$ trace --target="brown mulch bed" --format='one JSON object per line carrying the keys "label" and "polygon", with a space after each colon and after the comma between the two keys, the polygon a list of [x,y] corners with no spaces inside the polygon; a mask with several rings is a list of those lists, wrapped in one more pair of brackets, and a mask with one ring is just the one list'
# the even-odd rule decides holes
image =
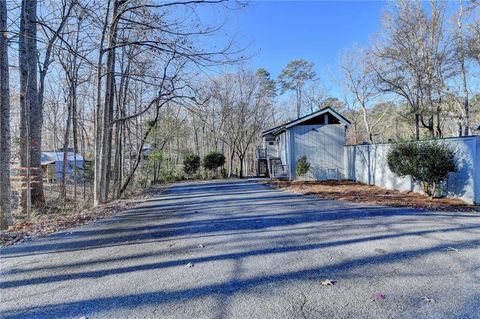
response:
{"label": "brown mulch bed", "polygon": [[275,187],[307,195],[314,195],[325,199],[340,200],[389,206],[398,207],[407,207],[447,211],[454,211],[471,212],[480,211],[480,207],[471,205],[459,199],[449,198],[431,198],[422,194],[411,192],[402,192],[393,190],[389,190],[375,186],[367,185],[351,181],[295,181],[273,180],[265,182]]}
{"label": "brown mulch bed", "polygon": [[134,195],[127,199],[117,200],[94,208],[77,210],[71,209],[67,213],[65,209],[46,209],[36,215],[29,220],[19,220],[5,231],[0,231],[0,246],[7,246],[42,237],[55,232],[90,223],[94,221],[112,216],[121,212],[132,208],[152,197],[162,192],[164,188],[160,187],[156,187]]}

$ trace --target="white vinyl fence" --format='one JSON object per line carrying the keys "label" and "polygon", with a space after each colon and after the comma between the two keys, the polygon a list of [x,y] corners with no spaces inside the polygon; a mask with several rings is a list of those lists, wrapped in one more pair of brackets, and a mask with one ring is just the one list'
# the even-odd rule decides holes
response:
{"label": "white vinyl fence", "polygon": [[[391,144],[373,144],[371,145],[362,145],[346,146],[344,159],[345,163],[345,178],[372,185],[394,190],[421,192],[420,186],[412,181],[411,177],[401,178],[392,173],[388,167],[386,157]],[[455,149],[459,167],[458,172],[450,174],[447,183],[446,188],[447,196],[459,198],[470,203],[480,204],[480,136],[470,136],[468,137],[450,138],[439,140],[449,145]]]}

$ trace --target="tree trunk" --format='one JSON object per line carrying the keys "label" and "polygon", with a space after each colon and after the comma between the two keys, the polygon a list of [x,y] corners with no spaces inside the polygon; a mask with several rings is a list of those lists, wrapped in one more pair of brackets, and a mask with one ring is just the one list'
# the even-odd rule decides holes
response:
{"label": "tree trunk", "polygon": [[117,15],[120,7],[124,2],[124,1],[115,0],[112,15],[109,33],[109,43],[106,64],[105,96],[102,117],[102,143],[100,151],[101,155],[100,163],[101,175],[100,187],[101,195],[101,201],[105,203],[108,199],[111,173],[112,142],[114,105],[115,97],[115,48],[117,40],[117,31],[118,19]]}
{"label": "tree trunk", "polygon": [[106,137],[104,137],[106,125],[110,124],[109,122],[105,123],[104,113],[107,106],[101,103],[103,57],[104,49],[104,42],[108,27],[108,21],[110,14],[110,0],[108,2],[100,43],[99,53],[97,65],[97,87],[95,123],[95,154],[94,177],[94,204],[95,206],[106,201],[106,187],[105,182],[106,176],[105,155],[105,143]]}
{"label": "tree trunk", "polygon": [[66,185],[67,173],[68,157],[69,135],[71,122],[72,112],[72,91],[71,93],[72,88],[70,85],[70,90],[68,103],[67,110],[67,116],[64,136],[63,155],[62,176],[62,180],[60,184],[61,186],[61,195],[60,193],[61,198],[65,199],[66,197]]}
{"label": "tree trunk", "polygon": [[243,178],[244,172],[243,173],[244,167],[244,155],[239,155],[240,166],[239,177],[239,178]]}
{"label": "tree trunk", "polygon": [[420,119],[421,123],[424,128],[428,129],[430,137],[430,138],[434,138],[435,137],[435,133],[433,119],[434,121],[433,115],[428,118],[428,125],[424,120],[423,115],[420,115]]}
{"label": "tree trunk", "polygon": [[469,95],[467,81],[467,74],[465,62],[465,58],[466,54],[465,49],[463,33],[463,4],[460,0],[460,6],[458,20],[457,19],[459,48],[458,57],[460,64],[460,69],[462,78],[463,100],[464,124],[464,135],[467,136],[469,135],[470,120],[469,99]]}
{"label": "tree trunk", "polygon": [[[72,58],[72,64],[74,69],[73,73],[72,84],[71,100],[72,104],[72,134],[73,140],[74,162],[73,180],[74,192],[74,200],[76,203],[77,197],[77,175],[78,171],[77,162],[77,155],[79,152],[78,145],[78,141],[77,106],[77,91],[80,65],[77,62],[77,56],[75,53]],[[80,35],[82,19],[78,19],[77,29],[77,33],[75,41],[75,45],[77,52],[80,48]],[[85,168],[85,162],[82,162],[83,168]]]}
{"label": "tree trunk", "polygon": [[371,131],[370,124],[368,120],[368,112],[365,104],[363,102],[362,104],[362,109],[363,119],[367,135],[368,141],[371,144],[373,144],[373,136]]}
{"label": "tree trunk", "polygon": [[296,98],[297,118],[300,118],[301,110],[300,93],[300,88],[298,84],[297,83],[296,90]]}
{"label": "tree trunk", "polygon": [[417,114],[415,114],[415,138],[416,140],[420,140],[420,116],[417,112]]}
{"label": "tree trunk", "polygon": [[115,135],[116,143],[115,157],[114,161],[115,165],[114,172],[115,170],[115,178],[114,182],[115,196],[118,197],[120,196],[120,192],[122,180],[122,175],[123,171],[122,169],[123,163],[122,165],[123,142],[123,136],[122,132],[124,128],[123,122],[118,122],[116,125]]}
{"label": "tree trunk", "polygon": [[[115,164],[115,196],[119,198],[122,184],[123,177],[124,157],[124,142],[126,137],[125,134],[126,125],[125,121],[121,121],[116,123],[116,141]],[[125,117],[126,113],[125,107],[128,96],[129,83],[130,63],[129,59],[125,68],[124,69],[122,65],[122,75],[119,86],[117,102],[117,119]],[[125,57],[125,49],[122,52],[122,64]]]}
{"label": "tree trunk", "polygon": [[442,135],[441,120],[441,109],[442,101],[440,98],[439,104],[437,108],[436,117],[437,115],[437,121],[436,125],[437,135],[438,138],[442,138],[443,134]]}
{"label": "tree trunk", "polygon": [[7,13],[6,0],[0,0],[0,30],[4,30],[0,34],[0,230],[8,228],[8,226],[13,224],[13,219],[11,211],[11,196],[10,173],[11,138],[10,133],[10,105],[9,82],[8,48],[7,41]]}
{"label": "tree trunk", "polygon": [[[78,200],[77,199],[77,156],[78,152],[77,121],[77,96],[76,92],[77,88],[77,84],[75,82],[74,85],[72,93],[72,131],[73,139],[74,161],[73,181],[74,191],[74,201]],[[85,165],[85,163],[82,164]]]}
{"label": "tree trunk", "polygon": [[200,155],[199,144],[198,130],[199,130],[197,126],[196,127],[196,122],[197,121],[193,120],[193,124],[194,140],[195,153],[196,155]]}
{"label": "tree trunk", "polygon": [[119,196],[121,196],[126,190],[128,186],[132,180],[135,173],[142,159],[143,154],[142,149],[143,151],[143,147],[156,124],[158,120],[160,112],[159,113],[160,106],[156,106],[156,113],[155,117],[153,121],[150,121],[150,124],[141,141],[137,151],[137,156],[136,161],[133,167],[122,186],[120,190]]}
{"label": "tree trunk", "polygon": [[37,0],[24,0],[22,3],[20,23],[19,42],[20,95],[21,116],[20,127],[20,134],[23,139],[20,146],[20,165],[27,171],[27,188],[22,190],[22,197],[21,202],[23,211],[29,213],[31,203],[35,207],[42,207],[45,202],[43,187],[41,163],[41,132],[43,119],[42,108],[39,104],[37,81],[37,63],[38,56],[36,40],[36,20]]}
{"label": "tree trunk", "polygon": [[234,157],[235,153],[232,147],[229,148],[230,153],[229,160],[229,170],[228,177],[230,178],[232,175],[233,171],[233,167]]}

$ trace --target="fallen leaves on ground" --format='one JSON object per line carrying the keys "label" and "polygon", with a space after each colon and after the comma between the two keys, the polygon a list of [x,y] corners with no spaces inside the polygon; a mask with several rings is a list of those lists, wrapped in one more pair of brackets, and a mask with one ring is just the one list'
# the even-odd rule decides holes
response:
{"label": "fallen leaves on ground", "polygon": [[431,198],[425,195],[413,192],[404,192],[393,190],[389,190],[375,186],[363,184],[351,181],[298,181],[273,180],[265,182],[275,187],[307,195],[314,195],[325,199],[336,200],[342,200],[363,203],[382,205],[397,207],[408,207],[424,209],[448,211],[463,211],[467,212],[480,211],[480,207],[471,205],[459,199],[451,198]]}
{"label": "fallen leaves on ground", "polygon": [[372,301],[381,301],[385,299],[386,297],[385,293],[381,292],[377,292],[373,294],[373,298]]}
{"label": "fallen leaves on ground", "polygon": [[332,286],[337,282],[329,279],[325,279],[327,280],[323,280],[321,283],[322,285],[327,286]]}
{"label": "fallen leaves on ground", "polygon": [[426,303],[435,303],[436,301],[432,298],[425,296],[426,297],[422,297],[422,300]]}
{"label": "fallen leaves on ground", "polygon": [[30,220],[19,221],[10,227],[5,231],[0,231],[0,246],[7,246],[42,237],[55,232],[86,224],[97,220],[112,216],[128,209],[132,208],[158,193],[162,189],[158,189],[156,193],[150,190],[135,195],[128,199],[117,200],[94,208],[77,211],[73,210],[67,213],[59,211],[58,213],[40,214],[34,217]]}

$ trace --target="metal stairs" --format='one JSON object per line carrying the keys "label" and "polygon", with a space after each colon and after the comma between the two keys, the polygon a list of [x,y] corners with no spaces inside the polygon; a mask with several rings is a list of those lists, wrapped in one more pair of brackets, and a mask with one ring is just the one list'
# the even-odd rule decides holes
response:
{"label": "metal stairs", "polygon": [[273,178],[287,178],[288,176],[287,172],[286,165],[283,165],[282,160],[279,158],[268,158],[269,165],[270,171],[270,177]]}

